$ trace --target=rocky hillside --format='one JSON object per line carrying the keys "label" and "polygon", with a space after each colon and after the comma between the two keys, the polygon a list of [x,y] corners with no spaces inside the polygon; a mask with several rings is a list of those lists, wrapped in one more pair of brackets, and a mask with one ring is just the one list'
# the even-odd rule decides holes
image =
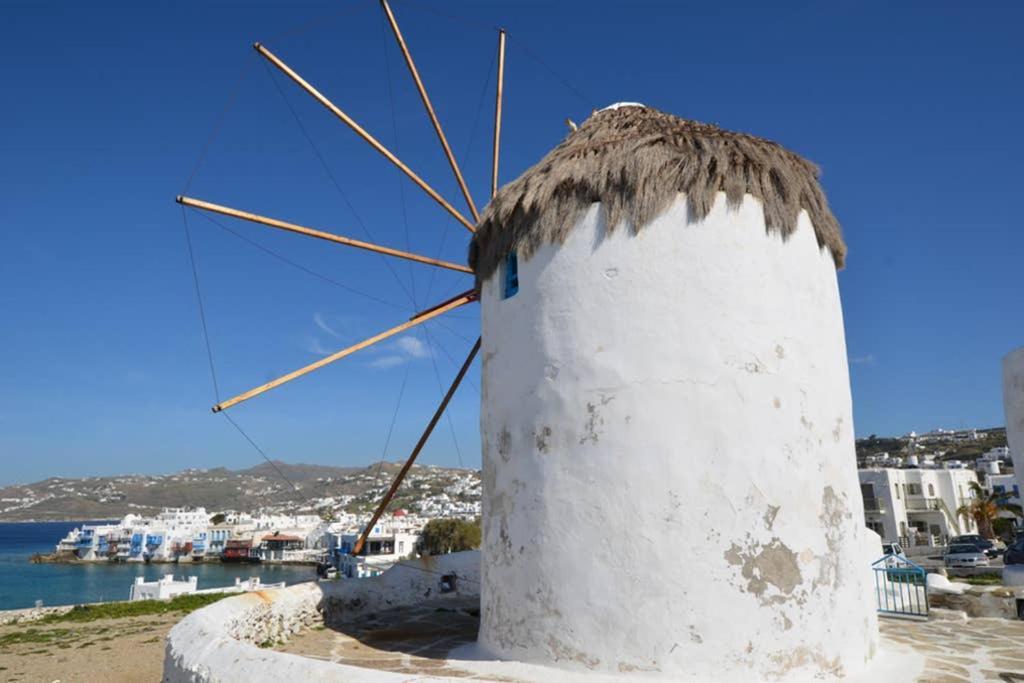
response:
{"label": "rocky hillside", "polygon": [[[378,502],[401,466],[397,462],[356,468],[274,462],[276,468],[266,463],[248,469],[232,471],[222,468],[184,471],[168,475],[129,475],[73,479],[53,478],[34,483],[0,488],[0,521],[115,519],[128,513],[147,514],[157,512],[163,507],[203,506],[211,512],[227,510],[274,513],[318,512],[325,515],[340,511],[361,512],[368,510]],[[403,507],[426,512],[444,505],[478,505],[480,497],[479,471],[416,465],[408,475],[392,507]]]}
{"label": "rocky hillside", "polygon": [[[915,436],[916,453],[939,453],[938,462],[955,459],[972,463],[979,457],[990,449],[1007,445],[1006,429],[1001,427],[941,433],[933,432]],[[885,452],[893,456],[902,456],[909,452],[908,445],[910,440],[907,435],[894,437],[872,435],[866,438],[856,439],[856,450],[859,461],[867,456]]]}

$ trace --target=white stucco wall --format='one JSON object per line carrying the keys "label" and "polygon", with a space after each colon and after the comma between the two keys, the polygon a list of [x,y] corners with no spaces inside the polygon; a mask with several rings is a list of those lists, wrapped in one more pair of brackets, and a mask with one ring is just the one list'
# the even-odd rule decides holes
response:
{"label": "white stucco wall", "polygon": [[[190,614],[175,626],[167,637],[163,678],[163,683],[203,683],[245,681],[266,681],[380,683],[394,683],[410,680],[407,674],[355,667],[261,648],[261,644],[280,642],[302,629],[323,619],[329,624],[352,619],[377,611],[418,604],[428,599],[462,598],[478,595],[480,554],[474,551],[406,561],[373,578],[303,583],[276,590],[258,591],[224,599]],[[459,577],[455,592],[439,594],[440,575],[453,572]]]}
{"label": "white stucco wall", "polygon": [[788,242],[766,233],[760,203],[748,196],[738,211],[727,210],[722,194],[706,220],[689,224],[683,198],[637,235],[623,228],[608,236],[594,205],[563,245],[545,247],[519,265],[519,293],[503,301],[501,270],[482,287],[484,524],[481,646],[505,658],[608,672],[658,671],[695,680],[750,680],[849,675],[864,669],[877,644],[877,627],[869,564],[878,555],[878,537],[866,530],[856,470],[849,381],[841,307],[832,257],[819,249],[805,213]]}
{"label": "white stucco wall", "polygon": [[1008,446],[1015,466],[1014,471],[1018,487],[1024,491],[1024,479],[1019,473],[1024,471],[1024,347],[1020,347],[1003,358],[1003,396]]}

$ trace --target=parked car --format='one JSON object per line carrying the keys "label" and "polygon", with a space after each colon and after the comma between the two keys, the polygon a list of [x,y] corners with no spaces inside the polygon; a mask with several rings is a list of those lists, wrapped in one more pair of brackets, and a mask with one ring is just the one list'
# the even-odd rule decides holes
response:
{"label": "parked car", "polygon": [[882,546],[883,555],[894,555],[905,559],[905,554],[903,549],[899,543],[883,543]]}
{"label": "parked car", "polygon": [[971,534],[969,535],[962,535],[954,537],[949,541],[949,546],[960,545],[973,545],[990,557],[994,557],[1000,553],[991,540],[985,538],[977,534]]}
{"label": "parked car", "polygon": [[1004,554],[1003,560],[1005,565],[1011,565],[1024,564],[1024,537],[1021,537],[1012,544],[1008,546]]}
{"label": "parked car", "polygon": [[950,545],[944,556],[944,562],[946,567],[987,567],[989,564],[989,560],[986,554],[976,546],[969,544],[960,544],[958,545]]}

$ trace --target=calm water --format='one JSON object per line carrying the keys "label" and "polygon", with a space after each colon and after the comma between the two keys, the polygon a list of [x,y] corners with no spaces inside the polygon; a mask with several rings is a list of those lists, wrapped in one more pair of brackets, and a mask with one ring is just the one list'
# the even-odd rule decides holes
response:
{"label": "calm water", "polygon": [[31,564],[28,559],[34,554],[52,552],[56,543],[74,527],[81,526],[82,522],[49,522],[45,523],[0,523],[0,610],[33,606],[38,598],[45,606],[128,599],[131,585],[137,576],[145,576],[148,581],[172,572],[178,579],[188,574],[197,576],[199,589],[233,585],[235,577],[260,576],[264,583],[285,582],[289,584],[315,579],[315,568],[311,566],[253,565],[225,565],[218,563],[151,564],[133,563]]}

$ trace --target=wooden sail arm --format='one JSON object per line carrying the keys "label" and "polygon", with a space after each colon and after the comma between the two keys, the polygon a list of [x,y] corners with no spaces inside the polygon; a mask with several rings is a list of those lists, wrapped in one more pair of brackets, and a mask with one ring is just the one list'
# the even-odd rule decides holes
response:
{"label": "wooden sail arm", "polygon": [[479,290],[471,290],[456,295],[424,310],[418,312],[411,316],[409,320],[414,320],[417,318],[430,313],[442,307],[446,306],[450,303],[469,295],[471,301],[475,301],[479,299]]}
{"label": "wooden sail arm", "polygon": [[492,173],[491,195],[492,199],[496,195],[498,187],[498,175],[502,113],[506,34],[503,29],[499,29],[497,82],[496,91],[495,120],[493,138]]}
{"label": "wooden sail arm", "polygon": [[396,166],[471,232],[475,231],[475,226],[436,191],[367,131],[265,47],[258,43],[254,43],[256,51],[303,89],[374,148],[378,152]]}
{"label": "wooden sail arm", "polygon": [[466,183],[437,116],[420,75],[393,13],[387,0],[379,0],[390,25],[429,117],[470,211],[475,221],[479,223],[479,214]]}
{"label": "wooden sail arm", "polygon": [[479,337],[459,371],[406,462],[396,476],[388,490],[376,509],[371,519],[362,532],[351,552],[353,556],[358,555],[362,550],[370,533],[388,506],[408,472],[411,468],[472,363],[481,346],[481,340]]}
{"label": "wooden sail arm", "polygon": [[475,300],[477,295],[473,289],[442,306],[428,311],[419,316],[358,343],[334,353],[306,366],[215,405],[212,410],[217,413],[268,391],[370,346]]}
{"label": "wooden sail arm", "polygon": [[412,253],[378,245],[326,232],[284,221],[185,196],[178,196],[176,200],[179,204],[236,218],[287,231],[390,256],[470,274],[473,272],[469,267]]}

